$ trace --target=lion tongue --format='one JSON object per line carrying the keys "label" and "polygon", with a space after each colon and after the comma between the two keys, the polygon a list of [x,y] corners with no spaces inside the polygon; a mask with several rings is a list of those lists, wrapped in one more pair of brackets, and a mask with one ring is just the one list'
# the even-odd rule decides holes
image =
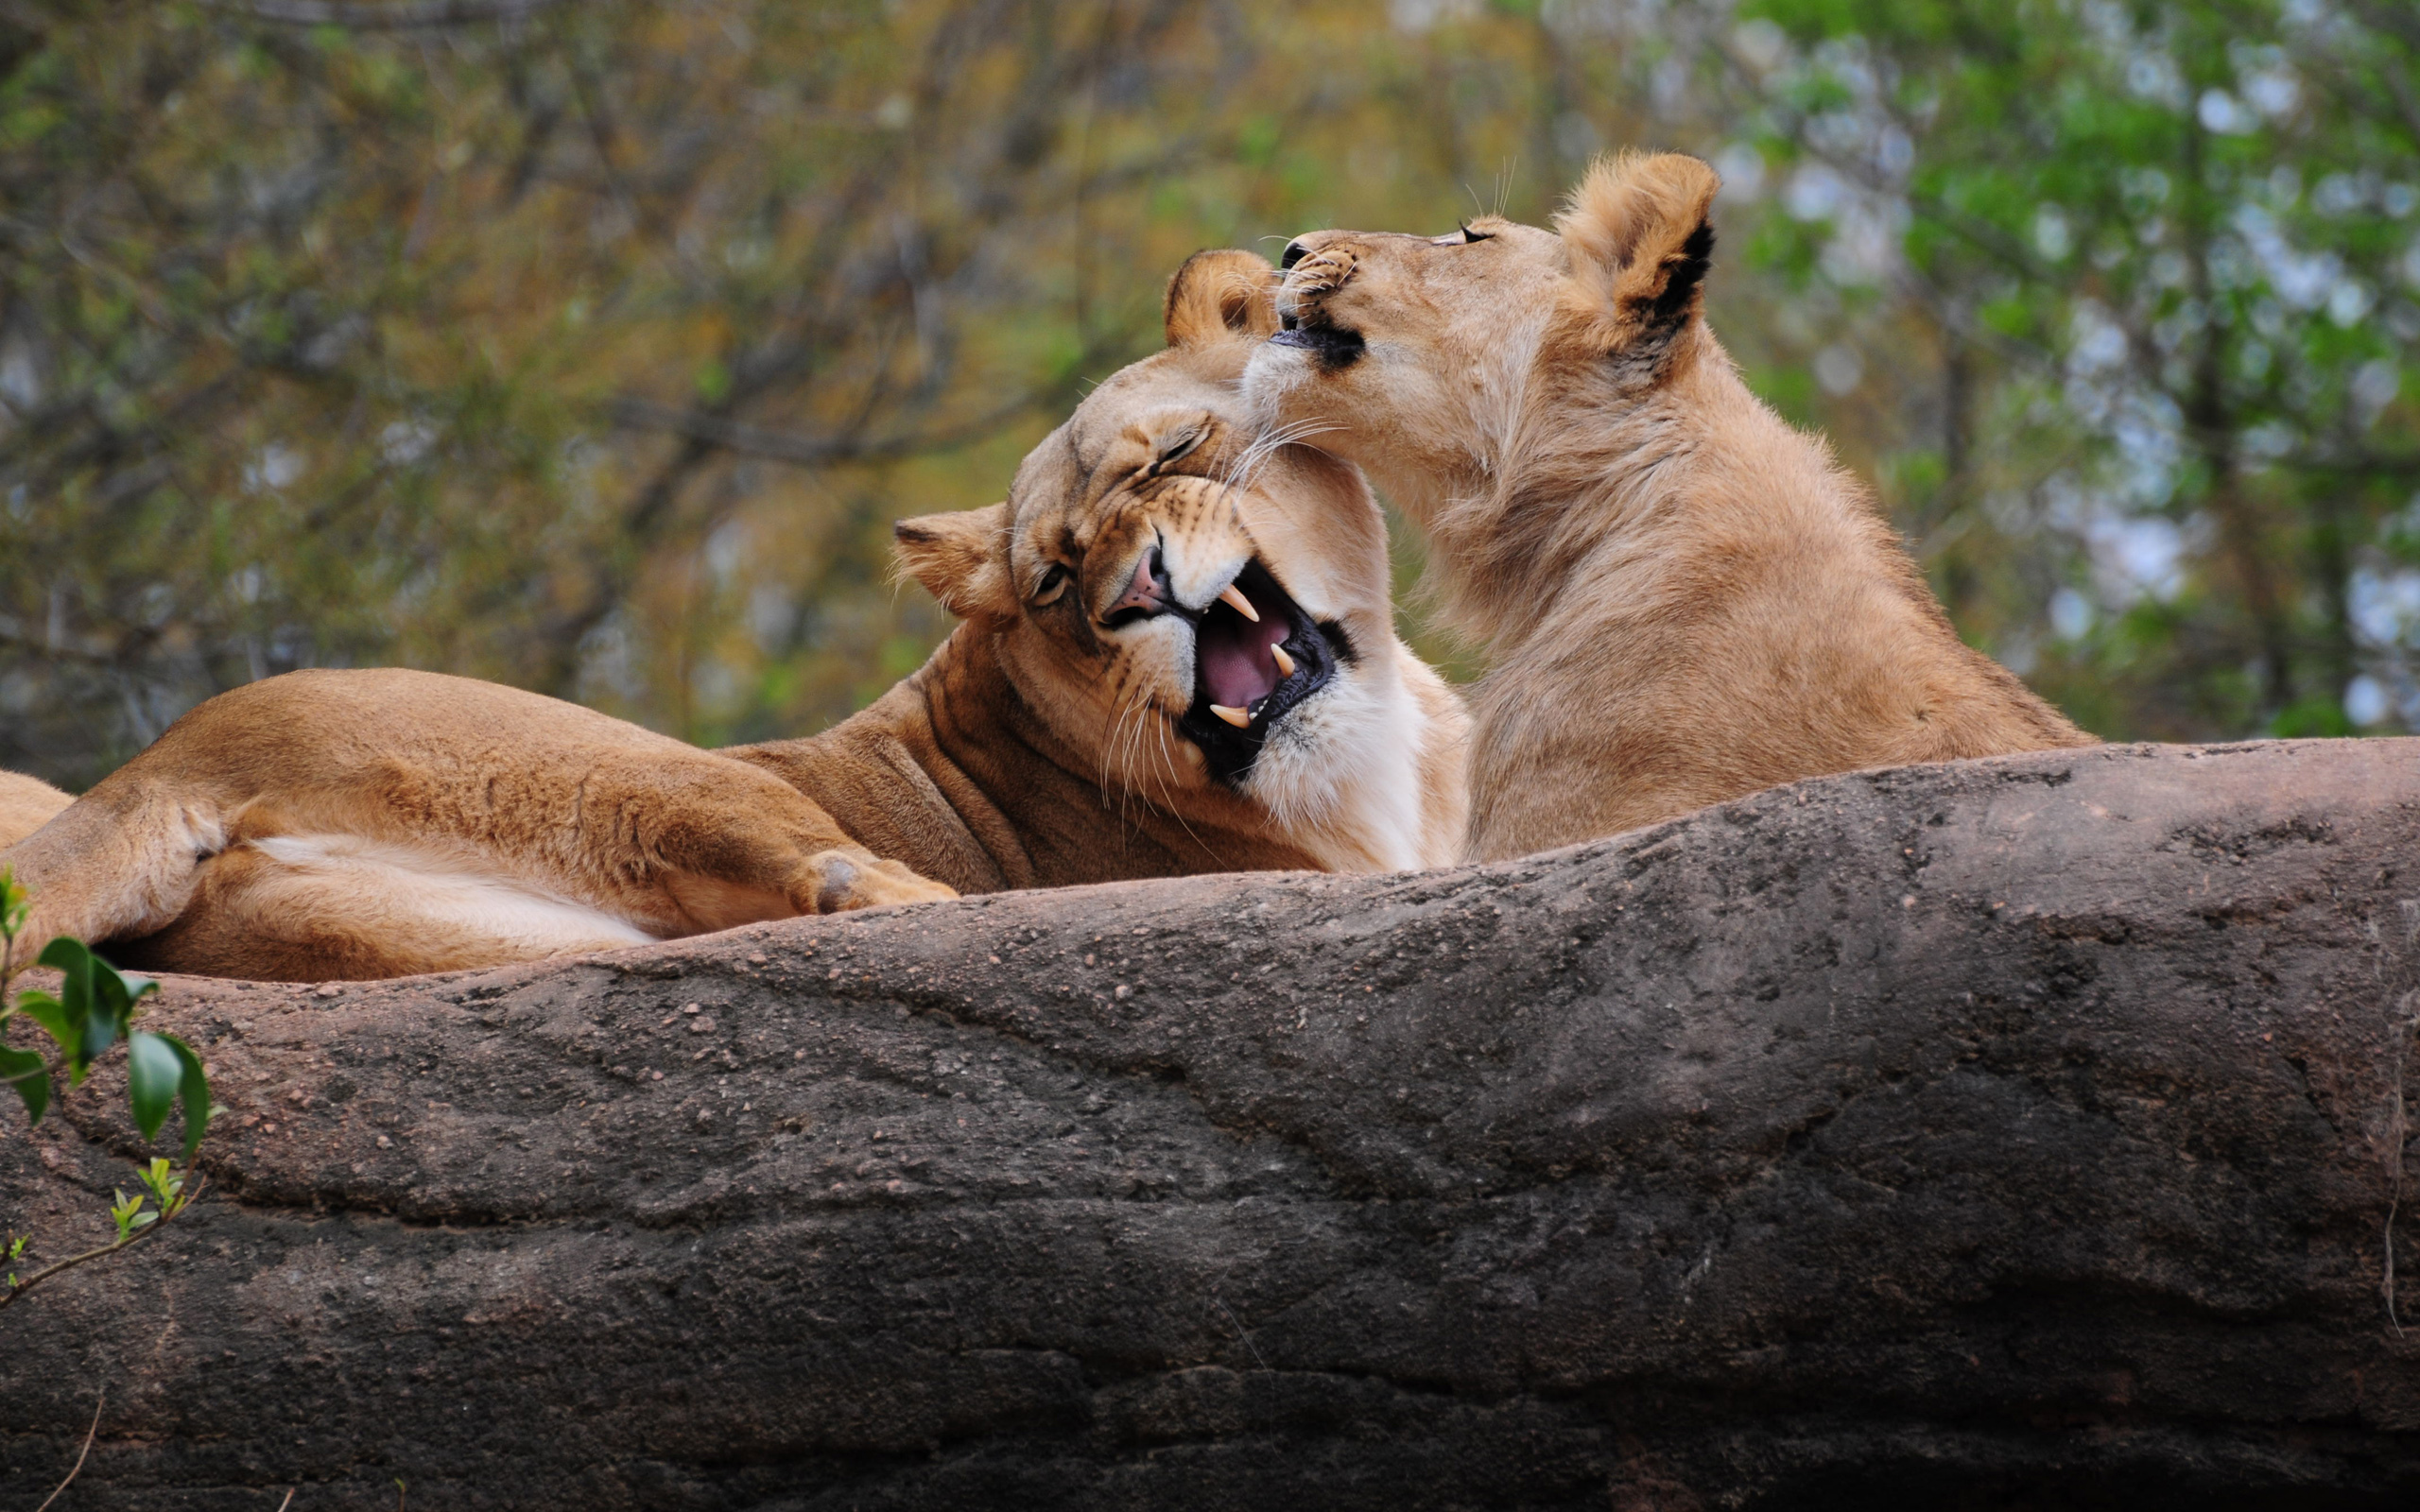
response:
{"label": "lion tongue", "polygon": [[1201,690],[1209,703],[1248,710],[1271,694],[1282,680],[1269,649],[1291,633],[1284,612],[1265,612],[1260,623],[1248,622],[1231,611],[1215,611],[1201,623],[1197,644]]}

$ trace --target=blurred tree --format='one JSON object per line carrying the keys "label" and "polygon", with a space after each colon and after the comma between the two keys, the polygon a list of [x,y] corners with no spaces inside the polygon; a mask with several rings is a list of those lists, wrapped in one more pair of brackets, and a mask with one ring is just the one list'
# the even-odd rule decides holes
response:
{"label": "blurred tree", "polygon": [[2420,430],[2405,384],[2420,340],[2415,198],[2420,193],[2420,10],[2315,0],[1942,5],[1894,0],[1761,0],[1718,49],[1722,89],[1748,108],[1759,153],[1789,175],[1756,250],[1800,288],[1830,284],[1844,344],[1814,353],[1814,375],[1860,399],[1879,391],[1905,425],[1882,468],[1962,627],[1992,642],[2088,725],[2109,733],[2177,738],[2420,724],[2410,642],[2420,622],[2420,576],[2411,572]]}
{"label": "blurred tree", "polygon": [[[921,507],[984,503],[1018,450],[1003,426],[1065,406],[1080,378],[1138,340],[1135,305],[1084,309],[1097,270],[1067,261],[1070,207],[1167,171],[1192,148],[1182,103],[1216,99],[1226,45],[1168,3],[1072,9],[1004,0],[937,6],[310,4],[16,7],[0,58],[0,195],[7,202],[0,443],[3,762],[89,781],[209,691],[298,664],[378,660],[455,668],[588,698],[691,735],[737,736],[846,711],[917,660],[939,620],[890,608],[882,529],[900,491]],[[1141,151],[1111,150],[1115,116],[1148,106],[1155,128]],[[97,692],[123,713],[119,730],[75,728]]]}
{"label": "blurred tree", "polygon": [[393,0],[0,1],[0,765],[88,783],[210,692],[294,665],[398,662],[508,679],[710,742],[812,729],[853,709],[920,661],[944,622],[887,580],[889,520],[997,498],[1017,458],[1093,379],[1155,346],[1159,285],[1186,251],[1338,224],[1439,231],[1481,206],[1540,220],[1594,152],[1628,144],[1700,150],[1726,172],[1713,318],[1760,389],[1873,475],[1964,628],[2103,733],[2172,737],[2420,724],[2420,509],[2410,368],[2419,329],[2412,12],[2377,0],[1761,0],[1692,6],[1646,0],[1365,0],[1296,8],[1256,0]]}

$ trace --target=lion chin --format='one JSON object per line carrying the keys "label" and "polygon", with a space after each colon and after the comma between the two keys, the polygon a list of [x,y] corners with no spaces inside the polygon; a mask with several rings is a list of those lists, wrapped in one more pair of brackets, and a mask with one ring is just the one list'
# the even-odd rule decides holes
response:
{"label": "lion chin", "polygon": [[247,685],[203,704],[80,799],[0,775],[0,859],[34,889],[31,938],[72,933],[146,969],[300,981],[389,976],[607,950],[768,919],[940,900],[965,893],[1251,868],[1393,869],[1452,861],[1464,829],[1466,714],[1458,696],[1392,633],[1384,521],[1357,472],[1244,423],[1237,382],[1258,338],[1276,329],[1273,267],[1248,252],[1210,252],[1191,259],[1168,288],[1167,350],[1112,377],[1025,460],[1005,503],[899,524],[900,564],[962,621],[921,669],[859,713],[816,736],[707,752],[572,705],[484,682],[397,669],[301,672]]}

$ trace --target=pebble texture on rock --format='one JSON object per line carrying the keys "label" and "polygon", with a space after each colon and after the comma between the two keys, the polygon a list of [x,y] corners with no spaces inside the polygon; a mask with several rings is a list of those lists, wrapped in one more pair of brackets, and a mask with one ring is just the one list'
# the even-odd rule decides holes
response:
{"label": "pebble texture on rock", "polygon": [[[98,1441],[63,1507],[151,1508],[382,1507],[403,1479],[412,1508],[1227,1508],[2398,1507],[2420,1505],[2420,1170],[2406,1114],[2420,1099],[2420,740],[2089,749],[1809,781],[1644,832],[1510,865],[1384,878],[1234,876],[1019,894],[753,929],[544,968],[320,989],[173,979],[155,1019],[202,1048],[229,1113],[204,1146],[213,1194],[147,1250],[51,1281],[0,1316],[0,1504],[32,1507],[67,1469],[106,1385]],[[0,1111],[0,1211],[54,1256],[96,1241],[136,1142],[112,1072],[35,1132]]]}

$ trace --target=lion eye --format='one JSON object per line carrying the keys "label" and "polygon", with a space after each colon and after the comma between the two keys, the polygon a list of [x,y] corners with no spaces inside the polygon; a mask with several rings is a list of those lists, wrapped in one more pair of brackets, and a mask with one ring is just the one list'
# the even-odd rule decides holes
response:
{"label": "lion eye", "polygon": [[1198,447],[1203,438],[1203,428],[1197,426],[1182,434],[1167,443],[1159,451],[1154,466],[1165,467],[1183,457]]}
{"label": "lion eye", "polygon": [[1493,238],[1497,233],[1475,230],[1465,222],[1455,232],[1429,238],[1429,245],[1440,247],[1450,247],[1473,244]]}
{"label": "lion eye", "polygon": [[1065,566],[1053,563],[1043,575],[1030,600],[1035,607],[1045,607],[1058,600],[1063,594],[1071,576]]}

